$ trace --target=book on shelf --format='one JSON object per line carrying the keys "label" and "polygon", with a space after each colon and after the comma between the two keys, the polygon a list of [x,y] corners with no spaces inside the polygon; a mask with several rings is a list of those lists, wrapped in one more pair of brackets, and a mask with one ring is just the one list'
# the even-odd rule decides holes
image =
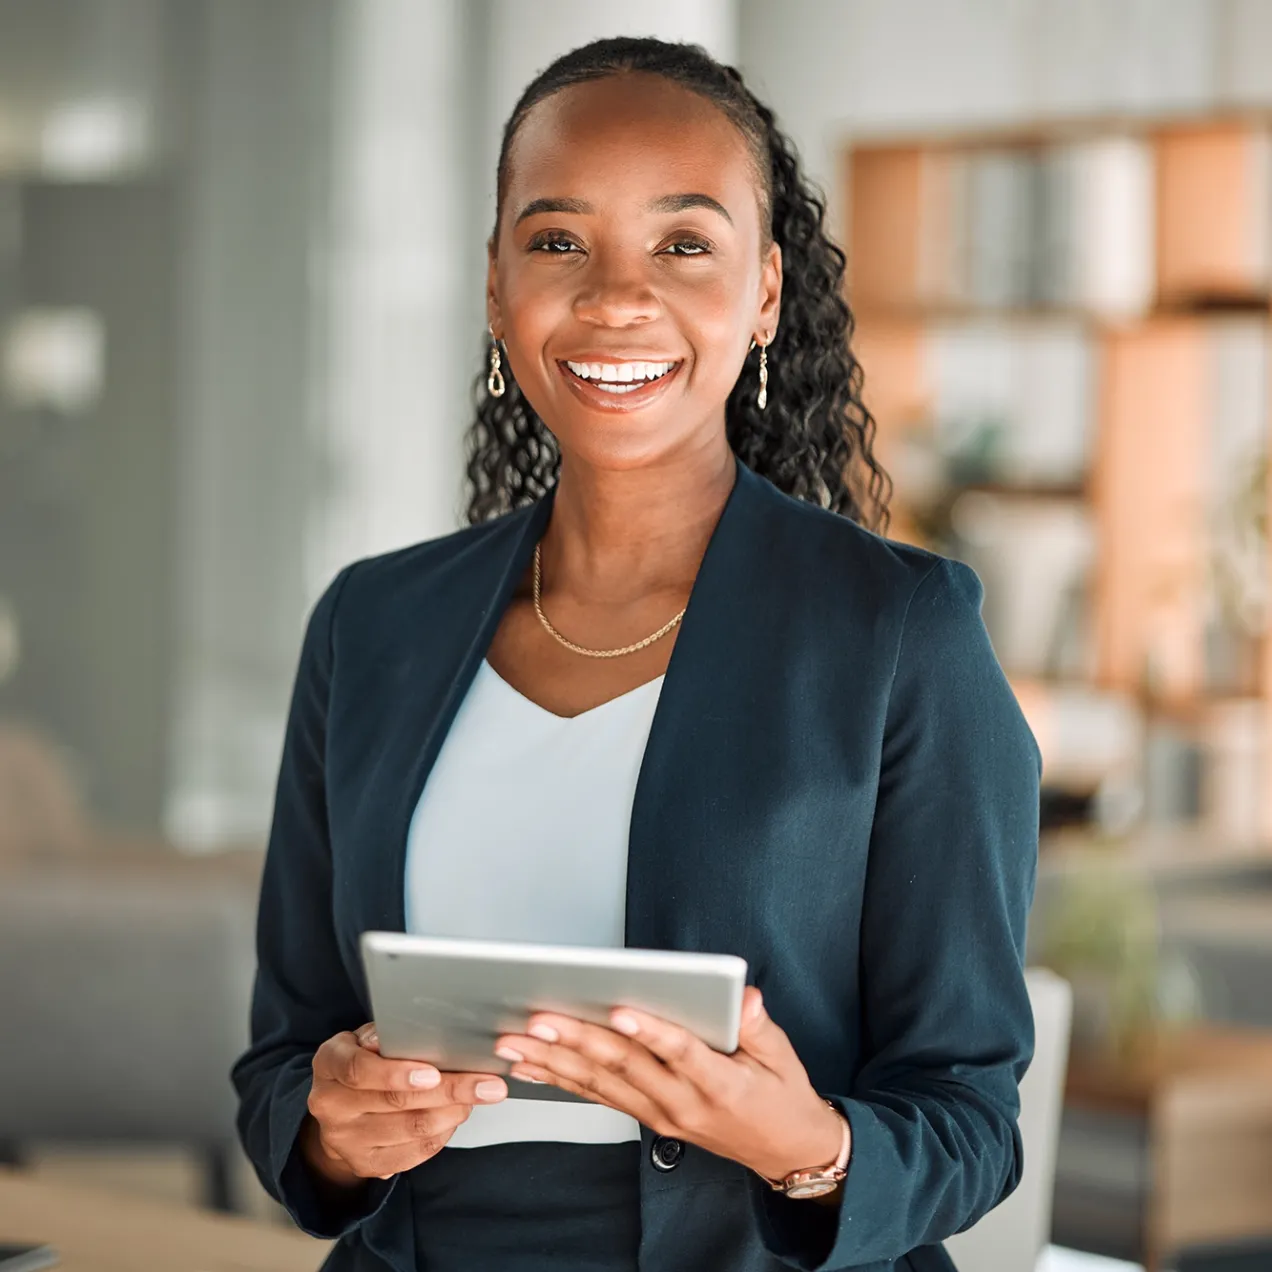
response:
{"label": "book on shelf", "polygon": [[970,177],[968,182],[970,258],[968,301],[974,306],[989,308],[1032,304],[1031,283],[1038,270],[1033,262],[1040,246],[1033,240],[1038,217],[1034,207],[1039,198],[1037,153],[1027,149],[986,149],[970,155]]}
{"label": "book on shelf", "polygon": [[1098,347],[1086,325],[1066,318],[934,322],[923,335],[925,372],[930,386],[931,409],[939,445],[951,467],[966,479],[1038,487],[1071,487],[1081,482],[1090,464],[1094,416]]}
{"label": "book on shelf", "polygon": [[975,569],[986,587],[982,615],[999,660],[1015,674],[1052,679],[1087,677],[1093,671],[1093,648],[1090,640],[1088,598],[1095,547],[1094,525],[1087,507],[1073,500],[1023,499],[981,492],[967,492],[959,496],[951,510],[952,552]]}
{"label": "book on shelf", "polygon": [[1129,787],[1136,786],[1145,737],[1145,725],[1140,707],[1132,697],[1078,682],[1054,682],[1013,674],[1009,682],[1043,756],[1043,782],[1048,788],[1091,794],[1106,784],[1121,783]]}
{"label": "book on shelf", "polygon": [[1155,214],[1154,199],[1154,148],[1144,139],[1122,134],[1087,141],[1074,146],[1073,198],[1075,202],[1071,225],[1073,304],[1109,319],[1126,319],[1147,312],[1153,303],[1155,288],[1154,265]]}
{"label": "book on shelf", "polygon": [[1153,147],[1143,138],[1120,136],[1043,145],[943,146],[861,150],[850,163],[850,297],[864,309],[961,309],[1080,308],[1102,316],[1119,317],[1145,312],[1153,297]]}
{"label": "book on shelf", "polygon": [[1156,140],[1156,268],[1159,299],[1165,304],[1252,299],[1266,303],[1272,288],[1272,126],[1265,120],[1249,119],[1163,128]]}
{"label": "book on shelf", "polygon": [[1110,334],[1106,342],[1099,454],[1093,471],[1095,507],[1101,545],[1097,570],[1098,662],[1101,682],[1186,702],[1209,692],[1242,693],[1258,690],[1257,642],[1266,607],[1267,442],[1269,430],[1269,324],[1255,317],[1196,316],[1157,319],[1137,328]]}

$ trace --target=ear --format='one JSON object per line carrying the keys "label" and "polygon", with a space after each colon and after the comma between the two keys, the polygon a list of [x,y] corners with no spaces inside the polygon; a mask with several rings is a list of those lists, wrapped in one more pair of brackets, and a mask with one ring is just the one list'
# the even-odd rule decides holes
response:
{"label": "ear", "polygon": [[769,333],[770,340],[776,331],[780,316],[780,304],[782,284],[782,256],[780,246],[775,242],[770,245],[762,266],[759,291],[760,305],[756,323],[756,331]]}
{"label": "ear", "polygon": [[497,292],[497,259],[493,234],[487,244],[488,263],[486,289],[487,321],[497,340],[502,338],[502,321]]}

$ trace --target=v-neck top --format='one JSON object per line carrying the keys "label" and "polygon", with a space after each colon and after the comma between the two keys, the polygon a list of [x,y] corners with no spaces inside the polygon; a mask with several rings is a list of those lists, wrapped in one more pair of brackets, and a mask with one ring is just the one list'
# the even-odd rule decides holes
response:
{"label": "v-neck top", "polygon": [[[558,716],[523,696],[483,660],[445,739],[413,815],[408,836],[404,884],[407,932],[425,935],[614,947],[624,946],[628,838],[636,784],[663,676],[571,718]],[[603,1106],[513,1099],[492,1106],[477,1106],[447,1147],[471,1147],[518,1140],[561,1140],[596,1144],[639,1138],[639,1124],[632,1118]]]}

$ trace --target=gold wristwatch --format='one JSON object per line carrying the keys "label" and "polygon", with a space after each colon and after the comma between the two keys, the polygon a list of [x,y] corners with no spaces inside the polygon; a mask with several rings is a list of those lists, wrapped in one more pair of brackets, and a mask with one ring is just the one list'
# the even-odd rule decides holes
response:
{"label": "gold wristwatch", "polygon": [[825,1195],[835,1190],[846,1176],[851,1142],[850,1124],[841,1110],[830,1101],[826,1101],[843,1123],[843,1130],[840,1151],[834,1162],[827,1166],[794,1170],[781,1180],[773,1180],[763,1175],[759,1176],[774,1189],[793,1199],[810,1199]]}

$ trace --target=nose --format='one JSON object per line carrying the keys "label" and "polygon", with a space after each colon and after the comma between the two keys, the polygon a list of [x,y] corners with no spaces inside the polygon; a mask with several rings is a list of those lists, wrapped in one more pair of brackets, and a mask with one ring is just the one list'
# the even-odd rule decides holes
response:
{"label": "nose", "polygon": [[622,327],[650,322],[660,316],[661,306],[656,290],[641,264],[627,254],[594,254],[583,275],[574,303],[574,313],[580,321],[598,326]]}

